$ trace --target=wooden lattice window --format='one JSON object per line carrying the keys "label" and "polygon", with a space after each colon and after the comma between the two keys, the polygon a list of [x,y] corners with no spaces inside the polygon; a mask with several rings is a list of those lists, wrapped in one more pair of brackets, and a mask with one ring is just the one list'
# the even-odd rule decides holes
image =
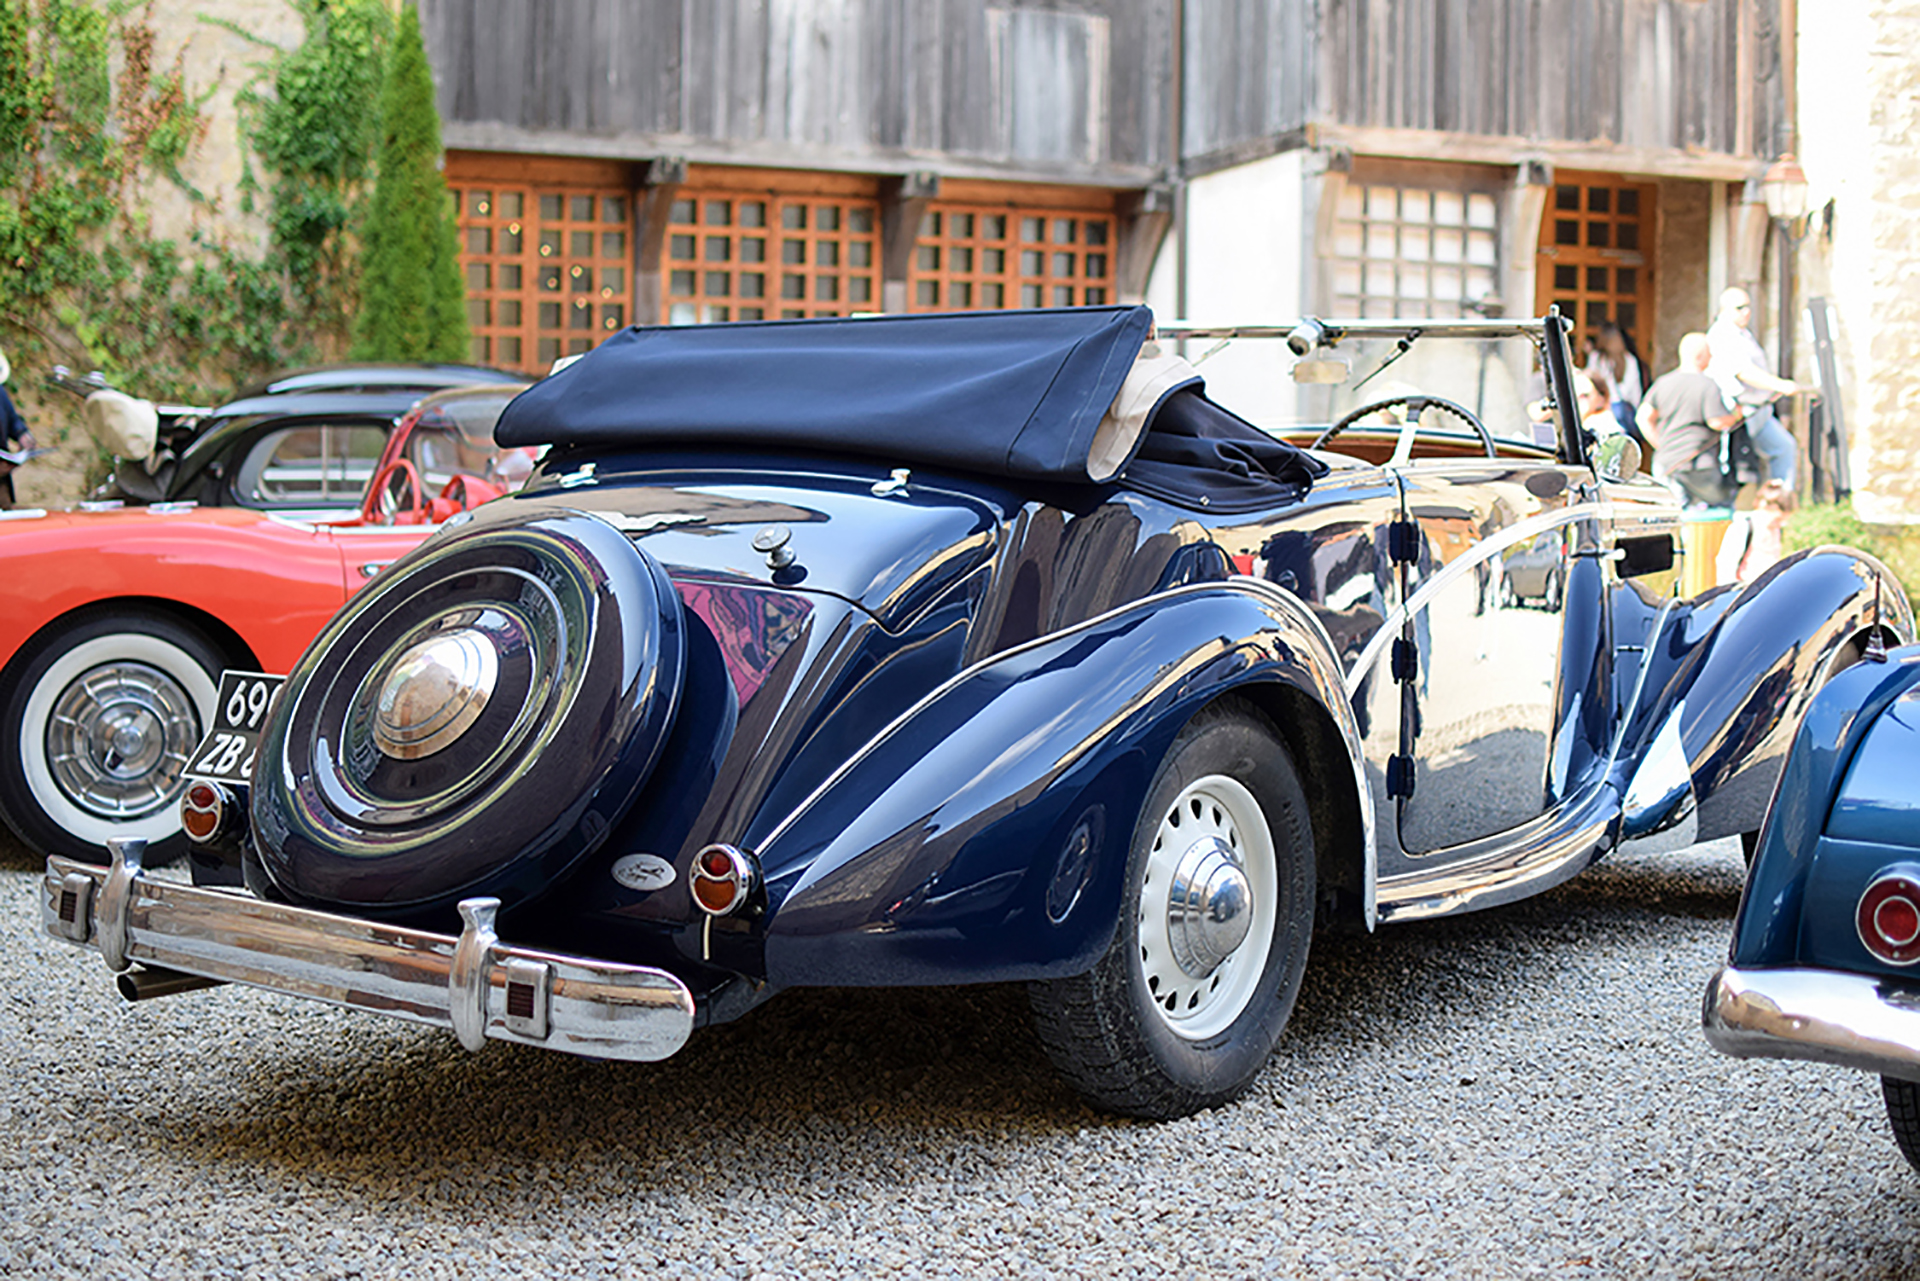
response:
{"label": "wooden lattice window", "polygon": [[1543,218],[1540,239],[1541,268],[1537,275],[1536,302],[1540,310],[1554,303],[1573,321],[1581,339],[1596,337],[1599,326],[1609,320],[1619,324],[1642,352],[1649,350],[1654,309],[1654,275],[1651,266],[1656,189],[1653,184],[1626,182],[1611,174],[1562,172],[1558,175]]}
{"label": "wooden lattice window", "polygon": [[1341,191],[1333,222],[1331,277],[1334,314],[1358,316],[1457,317],[1470,314],[1483,300],[1498,295],[1500,233],[1497,201],[1491,192],[1440,186],[1422,174],[1409,181],[1349,181]]}
{"label": "wooden lattice window", "polygon": [[877,201],[840,195],[684,191],[671,204],[664,265],[665,279],[662,321],[672,324],[839,315],[879,309],[879,213]]}
{"label": "wooden lattice window", "polygon": [[457,203],[471,335],[471,358],[481,364],[543,372],[561,355],[583,353],[629,322],[632,202],[624,187],[475,180],[451,183]]}
{"label": "wooden lattice window", "polygon": [[939,202],[929,207],[918,230],[909,282],[910,309],[918,311],[1054,307],[1107,304],[1116,297],[1113,216],[1076,210],[1041,210]]}

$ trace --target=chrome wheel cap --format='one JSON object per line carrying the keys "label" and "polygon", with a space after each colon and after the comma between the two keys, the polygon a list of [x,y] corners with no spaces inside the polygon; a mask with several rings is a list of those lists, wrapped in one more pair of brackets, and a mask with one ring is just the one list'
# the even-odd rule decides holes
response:
{"label": "chrome wheel cap", "polygon": [[178,782],[199,736],[199,720],[192,700],[184,688],[160,669],[138,662],[114,662],[91,669],[57,696],[48,723],[46,749],[49,767],[60,789],[76,804],[97,815],[119,818],[147,813],[166,803]]}
{"label": "chrome wheel cap", "polygon": [[1188,847],[1175,870],[1169,898],[1167,928],[1174,960],[1186,975],[1203,980],[1244,942],[1251,924],[1251,886],[1232,849],[1218,835],[1209,835]]}
{"label": "chrome wheel cap", "polygon": [[1261,981],[1271,948],[1279,886],[1273,841],[1265,816],[1252,792],[1232,777],[1216,774],[1199,778],[1182,791],[1161,817],[1144,868],[1137,921],[1141,977],[1155,1012],[1175,1034],[1200,1041],[1223,1032],[1245,1011]]}
{"label": "chrome wheel cap", "polygon": [[381,681],[375,707],[373,737],[382,754],[398,760],[414,760],[429,756],[456,741],[479,718],[493,692],[498,677],[499,657],[489,636],[469,627],[430,636],[403,651]]}

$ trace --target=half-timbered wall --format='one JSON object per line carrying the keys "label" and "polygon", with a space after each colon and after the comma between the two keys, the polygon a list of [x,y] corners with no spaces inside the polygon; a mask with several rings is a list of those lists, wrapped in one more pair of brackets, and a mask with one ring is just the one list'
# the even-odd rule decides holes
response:
{"label": "half-timbered wall", "polygon": [[1778,5],[1771,0],[1320,0],[1193,0],[1184,7],[1185,155],[1188,162],[1224,157],[1315,124],[1519,140],[1611,145],[1646,152],[1687,150],[1770,158],[1787,145]]}
{"label": "half-timbered wall", "polygon": [[1071,4],[981,0],[422,0],[420,6],[449,145],[480,150],[552,150],[628,157],[668,152],[703,163],[789,164],[899,171],[915,154],[940,156],[945,171],[1005,169],[1138,186],[1167,163],[1173,0],[1076,0]]}

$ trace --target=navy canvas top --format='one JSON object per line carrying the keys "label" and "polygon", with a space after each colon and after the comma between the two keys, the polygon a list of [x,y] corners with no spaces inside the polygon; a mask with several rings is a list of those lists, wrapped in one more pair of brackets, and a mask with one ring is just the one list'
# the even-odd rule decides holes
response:
{"label": "navy canvas top", "polygon": [[1149,336],[1153,316],[1146,306],[1078,308],[629,328],[518,396],[502,414],[494,435],[501,446],[558,445],[618,446],[711,443],[851,452],[883,461],[1037,480],[1088,482],[1094,436]]}

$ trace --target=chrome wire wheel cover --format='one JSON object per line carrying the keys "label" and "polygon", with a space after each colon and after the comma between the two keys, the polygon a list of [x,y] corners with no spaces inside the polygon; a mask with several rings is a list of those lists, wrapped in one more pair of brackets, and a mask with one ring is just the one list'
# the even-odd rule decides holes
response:
{"label": "chrome wire wheel cover", "polygon": [[[1244,1011],[1260,983],[1271,947],[1279,886],[1273,840],[1265,815],[1251,791],[1230,776],[1215,774],[1200,778],[1181,791],[1161,818],[1144,869],[1137,924],[1142,981],[1156,1014],[1177,1036],[1201,1041],[1225,1031]],[[1223,943],[1224,956],[1214,964],[1203,943],[1208,939]],[[1207,895],[1195,883],[1195,874],[1215,891]]]}
{"label": "chrome wire wheel cover", "polygon": [[201,730],[193,699],[182,685],[156,667],[133,661],[117,661],[94,666],[59,692],[47,722],[45,749],[48,766],[56,784],[73,803],[89,813],[108,818],[133,818],[155,811],[171,802]]}

